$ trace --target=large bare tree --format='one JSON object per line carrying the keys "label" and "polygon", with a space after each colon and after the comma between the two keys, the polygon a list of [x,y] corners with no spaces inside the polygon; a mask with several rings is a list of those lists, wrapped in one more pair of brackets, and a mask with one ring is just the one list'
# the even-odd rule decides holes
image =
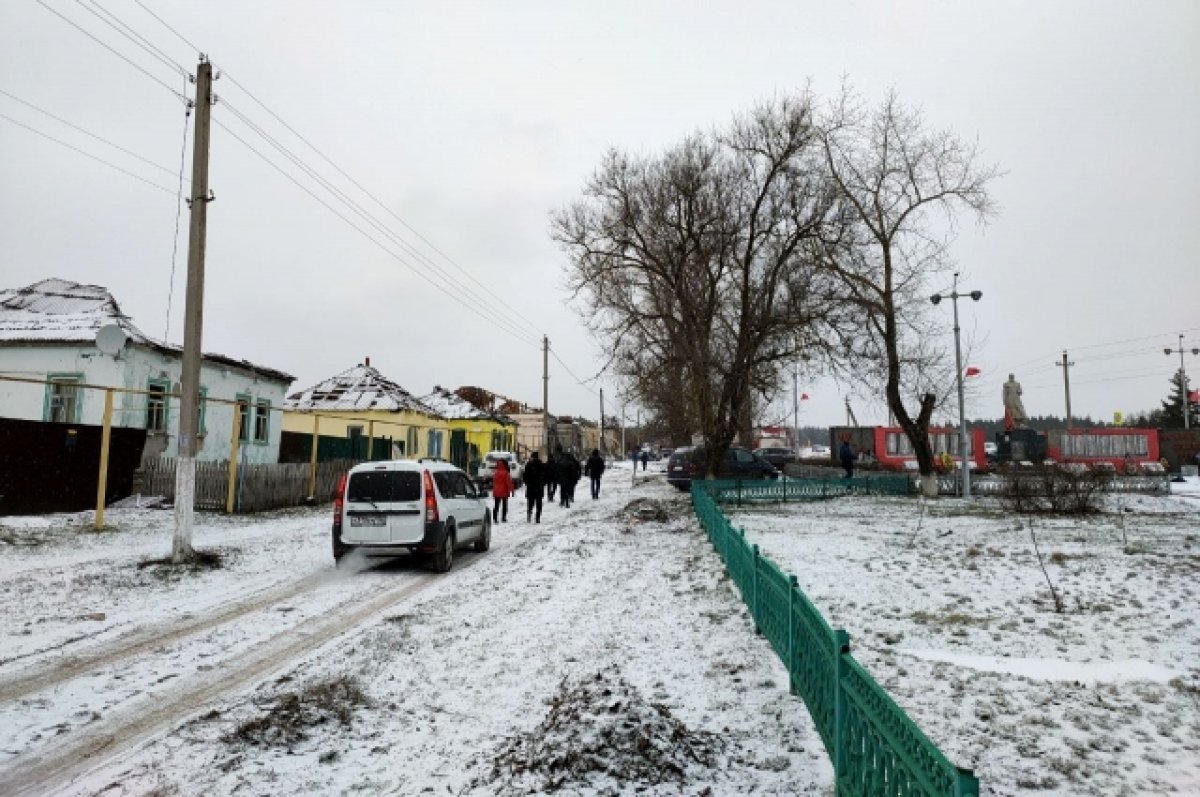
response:
{"label": "large bare tree", "polygon": [[569,255],[568,284],[579,299],[591,329],[611,353],[611,365],[642,403],[653,407],[664,389],[674,391],[661,408],[687,413],[689,422],[706,437],[707,472],[712,475],[733,440],[754,392],[773,389],[780,370],[831,338],[824,328],[837,324],[840,305],[829,301],[834,279],[818,265],[827,239],[837,239],[836,192],[824,175],[822,143],[814,126],[813,101],[807,93],[760,105],[722,131],[693,135],[658,157],[635,157],[612,150],[586,186],[583,198],[554,215],[551,233]]}
{"label": "large bare tree", "polygon": [[818,125],[826,173],[836,187],[846,233],[826,243],[824,265],[843,283],[846,303],[854,308],[860,323],[855,335],[842,339],[839,362],[873,390],[882,389],[890,411],[914,447],[924,491],[936,490],[933,453],[927,434],[933,411],[954,385],[953,356],[947,356],[948,335],[933,332],[946,329],[946,319],[931,314],[930,296],[938,279],[953,267],[947,248],[956,227],[957,213],[966,212],[982,222],[994,211],[987,186],[998,174],[996,166],[981,164],[979,150],[946,131],[931,130],[918,112],[901,104],[893,91],[875,108],[866,108],[848,86],[824,108]]}

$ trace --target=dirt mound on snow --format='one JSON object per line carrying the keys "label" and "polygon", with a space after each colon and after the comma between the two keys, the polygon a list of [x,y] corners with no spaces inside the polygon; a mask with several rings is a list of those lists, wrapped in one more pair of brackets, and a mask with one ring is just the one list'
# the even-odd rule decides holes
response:
{"label": "dirt mound on snow", "polygon": [[625,791],[631,785],[652,786],[667,783],[683,784],[689,780],[689,769],[699,769],[698,776],[708,773],[725,743],[713,733],[692,730],[673,717],[667,707],[646,701],[636,689],[610,668],[573,685],[564,680],[551,700],[546,718],[532,731],[506,739],[495,756],[489,776],[475,780],[474,786],[486,786],[503,795],[549,792],[572,786],[598,789],[598,793]]}

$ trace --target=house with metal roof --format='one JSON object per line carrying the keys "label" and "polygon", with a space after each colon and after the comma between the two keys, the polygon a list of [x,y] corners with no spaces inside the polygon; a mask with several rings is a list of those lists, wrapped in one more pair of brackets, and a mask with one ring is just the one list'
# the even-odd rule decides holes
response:
{"label": "house with metal roof", "polygon": [[313,386],[286,396],[283,417],[284,438],[282,455],[283,461],[309,461],[312,440],[316,438],[318,459],[322,461],[335,458],[376,459],[429,457],[448,458],[450,431],[447,421],[439,412],[370,365],[370,358]]}
{"label": "house with metal roof", "polygon": [[[174,457],[178,452],[179,390],[182,368],[182,347],[150,338],[139,330],[106,288],[62,279],[47,279],[25,287],[0,290],[0,417],[49,424],[98,427],[103,423],[107,390],[112,389],[112,428],[145,431],[144,457]],[[200,461],[228,460],[232,445],[234,405],[239,402],[243,409],[239,431],[242,461],[253,463],[278,462],[282,401],[294,377],[282,371],[220,354],[204,353],[201,366],[200,437],[196,459]]]}
{"label": "house with metal roof", "polygon": [[514,451],[517,422],[500,413],[479,408],[456,393],[436,385],[433,391],[419,399],[446,419],[450,431],[449,460],[459,467],[470,471],[490,451]]}

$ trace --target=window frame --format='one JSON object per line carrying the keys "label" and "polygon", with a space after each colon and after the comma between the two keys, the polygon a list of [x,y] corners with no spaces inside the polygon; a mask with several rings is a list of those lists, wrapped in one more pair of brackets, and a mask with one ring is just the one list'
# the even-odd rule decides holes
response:
{"label": "window frame", "polygon": [[[44,397],[43,418],[44,422],[75,424],[80,423],[82,415],[82,404],[83,392],[80,387],[83,383],[83,373],[58,372],[56,373],[48,373],[46,377],[46,393]],[[63,420],[55,420],[53,416],[55,392],[57,386],[70,386],[74,388],[74,400],[71,415],[74,416]]]}
{"label": "window frame", "polygon": [[241,410],[241,414],[239,420],[238,437],[239,445],[250,442],[250,435],[251,431],[250,420],[251,415],[250,411],[253,405],[252,396],[248,393],[237,393],[235,396],[235,404],[240,406]]}
{"label": "window frame", "polygon": [[[257,445],[269,445],[271,426],[270,419],[272,406],[270,399],[259,399],[254,402],[253,407],[254,412],[253,417],[254,422],[252,430],[253,436],[252,442]],[[262,435],[259,434],[260,419],[262,427]]]}
{"label": "window frame", "polygon": [[201,385],[199,392],[199,413],[197,437],[205,437],[207,433],[206,425],[208,388]]}
{"label": "window frame", "polygon": [[[148,434],[160,434],[165,435],[169,433],[169,422],[171,383],[169,379],[157,378],[152,378],[147,381],[147,388],[144,421],[145,428]],[[152,426],[153,410],[153,404],[156,388],[162,389],[160,426]]]}

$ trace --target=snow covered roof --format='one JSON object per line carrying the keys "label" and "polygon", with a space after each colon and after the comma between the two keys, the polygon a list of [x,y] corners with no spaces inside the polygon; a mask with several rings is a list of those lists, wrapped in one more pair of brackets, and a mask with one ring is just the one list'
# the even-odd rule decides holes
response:
{"label": "snow covered roof", "polygon": [[286,409],[299,410],[359,410],[398,411],[407,410],[435,417],[442,417],[438,411],[414,396],[398,384],[388,379],[372,366],[360,364],[325,380],[317,385],[289,395],[283,404]]}
{"label": "snow covered roof", "polygon": [[420,398],[422,402],[434,409],[438,414],[447,419],[464,420],[489,420],[509,424],[514,423],[511,419],[505,416],[480,409],[453,392],[439,386],[435,386],[433,392]]}
{"label": "snow covered roof", "polygon": [[0,343],[34,342],[68,342],[93,343],[98,329],[114,323],[123,330],[132,342],[146,343],[150,342],[121,310],[112,295],[102,286],[80,284],[60,279],[47,279],[26,287],[0,290]]}
{"label": "snow covered roof", "polygon": [[[129,343],[151,349],[170,356],[181,357],[182,347],[152,339],[142,333],[122,311],[110,292],[102,286],[82,284],[52,277],[22,288],[0,289],[0,346],[19,346],[23,344],[71,344],[94,345],[97,331],[105,326],[116,325],[126,333]],[[267,379],[288,383],[295,381],[293,376],[285,372],[215,353],[203,353],[203,360],[208,363],[228,366],[248,371]]]}

